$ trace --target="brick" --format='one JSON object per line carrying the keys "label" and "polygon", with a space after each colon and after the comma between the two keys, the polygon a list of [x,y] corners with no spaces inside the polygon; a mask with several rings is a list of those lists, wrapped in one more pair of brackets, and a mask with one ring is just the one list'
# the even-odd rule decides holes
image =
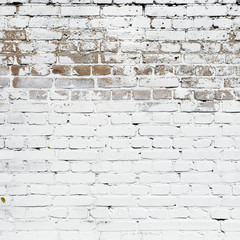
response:
{"label": "brick", "polygon": [[52,84],[52,79],[50,78],[33,78],[29,77],[23,78],[18,77],[13,79],[13,87],[16,88],[47,88],[51,88]]}
{"label": "brick", "polygon": [[32,6],[20,6],[19,9],[19,14],[22,15],[36,16],[38,15],[47,16],[58,15],[59,13],[59,9],[58,7],[46,6],[36,6],[38,7]]}
{"label": "brick", "polygon": [[4,211],[0,211],[0,225],[1,239],[43,239],[47,237],[55,240],[65,238],[99,240],[114,239],[118,240],[193,239],[221,239],[232,240],[239,239],[240,199],[239,157],[240,149],[240,86],[239,82],[240,70],[240,32],[239,7],[236,0],[207,1],[181,0],[72,0],[32,0],[30,4],[25,0],[0,0],[0,161],[0,205]]}
{"label": "brick", "polygon": [[0,88],[8,87],[10,84],[10,82],[9,78],[5,78],[1,77],[0,80]]}
{"label": "brick", "polygon": [[156,6],[158,7],[147,6],[145,10],[146,15],[149,16],[166,17],[183,16],[185,13],[185,8],[180,6],[174,7],[162,7]]}
{"label": "brick", "polygon": [[111,72],[111,68],[109,66],[103,65],[95,65],[97,66],[93,66],[92,69],[93,75],[109,75]]}
{"label": "brick", "polygon": [[149,40],[157,40],[161,41],[166,40],[178,41],[185,40],[185,32],[183,31],[146,31],[146,39]]}
{"label": "brick", "polygon": [[164,89],[166,90],[154,90],[153,93],[153,99],[157,99],[155,100],[162,99],[171,99],[172,97],[172,91],[170,90]]}
{"label": "brick", "polygon": [[62,38],[62,33],[58,31],[53,30],[39,29],[31,29],[29,32],[29,37],[28,35],[29,40],[59,40]]}
{"label": "brick", "polygon": [[61,12],[62,16],[95,16],[99,15],[100,9],[98,6],[82,6],[78,7],[61,7]]}
{"label": "brick", "polygon": [[109,7],[104,7],[102,10],[102,14],[108,16],[134,16],[141,15],[142,13],[142,7],[140,6],[119,6],[121,7],[113,6],[107,6]]}
{"label": "brick", "polygon": [[93,79],[81,78],[57,78],[55,83],[55,87],[58,88],[69,89],[73,88],[74,89],[88,88],[92,88],[94,86],[94,82]]}
{"label": "brick", "polygon": [[90,66],[87,66],[83,65],[81,66],[74,66],[73,69],[73,73],[77,75],[83,76],[87,76],[90,75],[91,70]]}
{"label": "brick", "polygon": [[52,70],[53,74],[58,74],[63,76],[67,76],[70,75],[70,67],[68,66],[54,65],[56,66],[53,66]]}
{"label": "brick", "polygon": [[227,10],[226,6],[194,6],[192,7],[187,7],[187,16],[225,16],[227,14]]}

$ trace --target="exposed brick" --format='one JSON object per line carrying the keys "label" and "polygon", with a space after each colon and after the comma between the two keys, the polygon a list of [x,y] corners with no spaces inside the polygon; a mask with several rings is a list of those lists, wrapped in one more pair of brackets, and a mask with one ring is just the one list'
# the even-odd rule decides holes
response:
{"label": "exposed brick", "polygon": [[23,239],[34,239],[145,240],[168,239],[195,240],[240,240],[240,161],[240,41],[240,0],[79,0],[0,0],[0,208],[0,239],[8,240]]}
{"label": "exposed brick", "polygon": [[152,74],[152,70],[151,67],[147,66],[142,66],[144,67],[135,67],[134,70],[136,73],[136,75],[151,75]]}
{"label": "exposed brick", "polygon": [[53,74],[58,74],[63,76],[67,76],[70,75],[70,68],[69,66],[55,65],[52,67],[52,70]]}
{"label": "exposed brick", "polygon": [[93,79],[77,78],[71,78],[73,79],[65,78],[57,78],[55,82],[55,87],[58,88],[74,89],[83,88],[92,88],[94,87],[94,83]]}
{"label": "exposed brick", "polygon": [[59,62],[62,64],[86,64],[97,63],[98,61],[98,55],[95,53],[85,53],[87,54],[79,53],[61,53],[59,56]]}
{"label": "exposed brick", "polygon": [[219,91],[215,91],[215,96],[213,97],[217,100],[233,100],[234,96],[232,92],[227,90],[217,90]]}
{"label": "exposed brick", "polygon": [[0,88],[6,87],[9,86],[10,82],[10,79],[8,78],[1,77],[0,80]]}
{"label": "exposed brick", "polygon": [[92,67],[92,71],[93,75],[109,75],[111,72],[111,68],[109,66],[101,65],[96,65]]}
{"label": "exposed brick", "polygon": [[40,90],[30,90],[29,93],[29,98],[33,100],[46,100],[48,96],[48,93],[46,91]]}
{"label": "exposed brick", "polygon": [[131,87],[136,86],[136,82],[134,78],[121,78],[116,77],[112,78],[98,78],[97,81],[99,87],[106,88],[111,88],[118,87],[116,88],[127,87]]}
{"label": "exposed brick", "polygon": [[73,69],[73,73],[77,75],[84,76],[90,75],[91,71],[91,67],[89,66],[81,65],[83,66],[74,66]]}
{"label": "exposed brick", "polygon": [[162,89],[158,89],[160,90],[154,90],[153,93],[153,98],[157,100],[160,99],[171,99],[172,97],[172,90]]}
{"label": "exposed brick", "polygon": [[195,99],[200,100],[213,100],[214,98],[214,92],[206,90],[201,90],[203,91],[194,91],[194,95]]}
{"label": "exposed brick", "polygon": [[2,76],[10,74],[9,73],[9,67],[7,66],[0,66],[0,75]]}
{"label": "exposed brick", "polygon": [[75,101],[80,100],[84,101],[85,100],[90,100],[90,93],[88,91],[74,90],[76,91],[72,91],[71,100]]}
{"label": "exposed brick", "polygon": [[29,77],[23,78],[17,77],[13,79],[13,87],[16,88],[51,88],[52,86],[52,82],[53,82],[51,78],[37,78]]}
{"label": "exposed brick", "polygon": [[151,91],[147,90],[134,90],[133,93],[133,98],[136,100],[149,100],[151,96]]}
{"label": "exposed brick", "polygon": [[112,91],[112,99],[115,100],[127,100],[131,99],[131,91],[129,90],[116,90]]}
{"label": "exposed brick", "polygon": [[11,67],[11,71],[12,75],[25,75],[29,74],[30,71],[28,66],[14,65],[12,66]]}

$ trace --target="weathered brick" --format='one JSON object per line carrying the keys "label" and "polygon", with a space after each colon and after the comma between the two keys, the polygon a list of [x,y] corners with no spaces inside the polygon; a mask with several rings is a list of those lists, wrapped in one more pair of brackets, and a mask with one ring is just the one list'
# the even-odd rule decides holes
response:
{"label": "weathered brick", "polygon": [[167,89],[161,89],[157,90],[153,90],[153,99],[157,99],[155,100],[162,99],[171,99],[172,97],[172,91]]}
{"label": "weathered brick", "polygon": [[209,100],[213,100],[214,98],[214,93],[213,91],[203,90],[202,91],[200,90],[198,91],[194,91],[194,96],[196,100],[207,100],[205,101]]}
{"label": "weathered brick", "polygon": [[0,231],[1,239],[50,239],[133,240],[178,239],[184,240],[223,239],[230,240],[240,239],[239,228],[240,165],[239,161],[240,145],[240,42],[239,0],[92,0],[0,0],[0,182]]}
{"label": "weathered brick", "polygon": [[232,92],[227,90],[217,90],[219,91],[215,91],[215,96],[213,97],[217,100],[233,100],[234,96]]}
{"label": "weathered brick", "polygon": [[10,85],[10,79],[9,78],[5,78],[1,77],[0,80],[0,88],[6,87]]}
{"label": "weathered brick", "polygon": [[131,99],[131,90],[115,90],[113,91],[112,92],[112,99],[115,100],[127,100]]}
{"label": "weathered brick", "polygon": [[96,66],[92,66],[92,71],[93,75],[109,75],[111,72],[111,68],[109,66],[105,65],[94,65]]}
{"label": "weathered brick", "polygon": [[100,9],[98,6],[83,6],[79,7],[61,7],[61,12],[62,16],[95,16],[99,15]]}
{"label": "weathered brick", "polygon": [[91,67],[89,66],[81,65],[79,66],[74,66],[73,69],[73,73],[77,75],[83,76],[87,76],[90,75],[91,71]]}
{"label": "weathered brick", "polygon": [[39,78],[27,77],[23,78],[19,77],[17,77],[13,79],[13,87],[16,88],[51,88],[53,82],[51,78]]}
{"label": "weathered brick", "polygon": [[119,77],[115,77],[113,78],[98,78],[97,81],[99,87],[106,88],[115,88],[128,87],[132,87],[136,86],[136,83],[135,78],[129,78],[125,77],[117,78]]}
{"label": "weathered brick", "polygon": [[33,100],[47,100],[48,94],[46,91],[42,90],[30,90],[29,93],[29,98]]}
{"label": "weathered brick", "polygon": [[10,74],[9,73],[9,67],[7,66],[0,66],[0,75],[3,76]]}
{"label": "weathered brick", "polygon": [[133,93],[133,98],[136,100],[149,100],[151,96],[151,91],[147,90],[134,90]]}
{"label": "weathered brick", "polygon": [[142,13],[142,7],[140,6],[108,6],[102,9],[102,13],[103,15],[112,16],[130,16],[141,15]]}
{"label": "weathered brick", "polygon": [[11,66],[11,71],[12,75],[25,75],[29,74],[30,70],[29,67],[25,66],[18,65],[15,65]]}
{"label": "weathered brick", "polygon": [[136,72],[136,75],[151,75],[152,74],[152,70],[150,66],[142,66],[140,67],[134,67],[134,71]]}
{"label": "weathered brick", "polygon": [[69,66],[59,65],[54,65],[52,68],[52,73],[54,74],[58,74],[63,76],[67,76],[70,75],[70,68]]}
{"label": "weathered brick", "polygon": [[79,100],[81,101],[85,101],[90,100],[90,93],[87,91],[78,90],[74,90],[73,92],[72,90],[71,99],[71,100],[75,101]]}
{"label": "weathered brick", "polygon": [[93,79],[77,78],[57,78],[55,82],[55,86],[56,88],[71,89],[88,88],[92,88],[94,87],[94,83]]}
{"label": "weathered brick", "polygon": [[97,63],[98,61],[98,55],[95,53],[85,53],[87,54],[81,53],[63,53],[59,54],[59,62],[62,64],[86,64]]}

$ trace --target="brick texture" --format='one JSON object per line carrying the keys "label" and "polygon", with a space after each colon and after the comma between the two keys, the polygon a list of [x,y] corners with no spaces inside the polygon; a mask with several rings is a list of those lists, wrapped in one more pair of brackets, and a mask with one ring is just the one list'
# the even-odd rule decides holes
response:
{"label": "brick texture", "polygon": [[114,240],[240,240],[240,41],[240,4],[238,0],[55,0],[0,0],[0,240],[42,239],[61,240],[65,239]]}

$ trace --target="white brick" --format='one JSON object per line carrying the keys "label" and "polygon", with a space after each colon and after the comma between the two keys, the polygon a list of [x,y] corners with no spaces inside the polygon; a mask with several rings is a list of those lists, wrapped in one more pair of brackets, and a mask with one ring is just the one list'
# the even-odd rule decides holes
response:
{"label": "white brick", "polygon": [[114,16],[134,16],[141,15],[142,13],[142,7],[138,6],[118,6],[120,7],[114,6],[110,6],[108,7],[103,7],[102,12],[103,15]]}
{"label": "white brick", "polygon": [[145,10],[146,15],[149,16],[156,16],[161,17],[165,16],[166,17],[183,16],[183,15],[185,12],[185,8],[181,6],[173,7],[155,7],[147,6]]}
{"label": "white brick", "polygon": [[62,7],[61,10],[61,15],[64,16],[95,16],[99,15],[100,9],[98,6],[82,6],[80,7]]}
{"label": "white brick", "polygon": [[225,16],[227,13],[227,7],[225,6],[194,6],[192,7],[187,7],[187,16]]}

